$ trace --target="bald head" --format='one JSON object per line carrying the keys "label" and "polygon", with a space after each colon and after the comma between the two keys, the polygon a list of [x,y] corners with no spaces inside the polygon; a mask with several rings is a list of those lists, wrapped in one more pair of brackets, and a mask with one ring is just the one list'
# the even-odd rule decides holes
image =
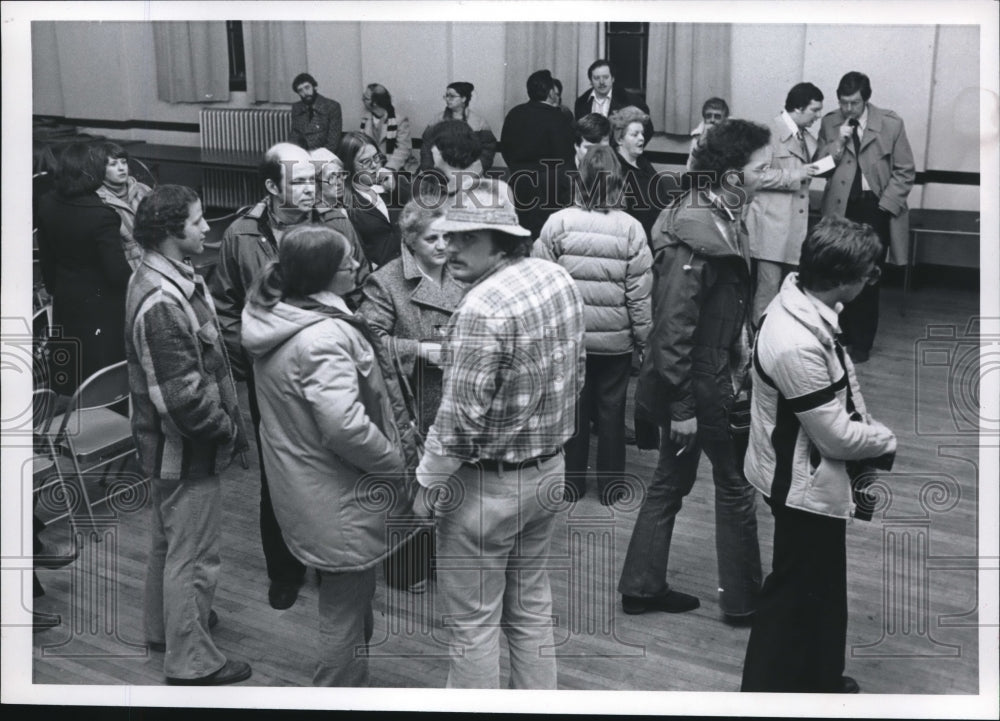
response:
{"label": "bald head", "polygon": [[289,209],[308,210],[312,208],[315,197],[315,167],[309,152],[299,146],[289,143],[278,143],[265,152],[259,169],[266,191],[279,202],[280,206]]}

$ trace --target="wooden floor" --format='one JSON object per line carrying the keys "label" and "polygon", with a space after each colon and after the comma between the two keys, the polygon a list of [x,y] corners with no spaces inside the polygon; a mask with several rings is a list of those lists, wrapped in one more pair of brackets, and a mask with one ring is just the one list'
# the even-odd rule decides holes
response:
{"label": "wooden floor", "polygon": [[[978,692],[977,599],[977,513],[976,438],[966,434],[960,406],[957,427],[950,404],[967,402],[963,394],[972,386],[949,385],[948,368],[921,365],[928,324],[952,324],[960,339],[979,304],[976,290],[927,286],[910,295],[905,318],[900,313],[902,291],[889,287],[883,293],[882,325],[871,361],[858,369],[869,410],[895,430],[900,440],[895,471],[889,476],[893,503],[873,522],[848,525],[849,626],[847,672],[860,680],[865,692],[889,694],[973,694]],[[737,691],[749,629],[725,626],[717,603],[712,486],[709,463],[702,461],[698,481],[676,523],[668,582],[702,599],[701,608],[688,614],[627,616],[621,612],[615,587],[636,514],[637,502],[612,510],[598,505],[593,488],[575,508],[559,512],[552,548],[552,579],[560,689]],[[38,572],[47,594],[36,601],[36,610],[62,615],[61,627],[34,635],[33,678],[37,684],[163,684],[162,655],[145,651],[141,618],[142,589],[148,542],[148,514],[141,491],[104,522],[104,542],[85,542],[80,560],[63,570]],[[224,654],[251,662],[254,676],[244,685],[308,686],[315,658],[317,587],[311,572],[296,606],[282,613],[269,608],[257,517],[257,469],[248,470],[231,469],[224,475],[223,562],[215,603],[221,622],[213,634]],[[371,650],[371,684],[382,687],[442,687],[447,675],[447,649],[440,624],[434,621],[435,587],[422,597],[388,592],[380,581],[375,600],[376,628]],[[649,479],[657,454],[628,448],[628,471],[641,483]],[[770,567],[772,523],[766,504],[758,503],[759,535],[765,570]],[[61,521],[45,532],[47,538],[67,537],[67,525]],[[959,341],[950,341],[952,352],[963,350]]]}

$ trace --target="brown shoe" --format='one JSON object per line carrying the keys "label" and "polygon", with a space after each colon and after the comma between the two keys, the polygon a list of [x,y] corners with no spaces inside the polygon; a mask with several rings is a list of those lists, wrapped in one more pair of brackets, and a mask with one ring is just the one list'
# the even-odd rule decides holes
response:
{"label": "brown shoe", "polygon": [[214,673],[204,677],[192,679],[183,679],[167,677],[166,684],[171,685],[216,686],[237,683],[248,679],[252,674],[252,669],[248,663],[229,659],[225,662],[224,666]]}

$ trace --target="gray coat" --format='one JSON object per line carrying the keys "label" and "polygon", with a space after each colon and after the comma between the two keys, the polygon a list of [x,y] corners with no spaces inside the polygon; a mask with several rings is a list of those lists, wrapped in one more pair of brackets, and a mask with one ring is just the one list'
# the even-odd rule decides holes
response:
{"label": "gray coat", "polygon": [[413,392],[419,428],[424,435],[433,422],[441,399],[442,370],[418,358],[417,352],[420,340],[443,340],[445,327],[465,291],[465,287],[457,281],[445,269],[444,282],[440,287],[423,276],[411,252],[404,245],[401,257],[389,262],[367,277],[363,290],[363,299],[357,313],[366,319],[375,333],[380,337],[409,383]]}

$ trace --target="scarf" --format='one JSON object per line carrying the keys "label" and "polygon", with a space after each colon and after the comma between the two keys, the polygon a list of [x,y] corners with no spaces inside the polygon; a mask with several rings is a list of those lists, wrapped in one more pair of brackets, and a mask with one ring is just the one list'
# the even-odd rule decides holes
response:
{"label": "scarf", "polygon": [[143,249],[133,238],[135,212],[139,203],[150,191],[149,187],[129,176],[121,194],[102,184],[95,192],[104,204],[116,211],[120,218],[120,232],[124,255],[133,271],[142,263]]}
{"label": "scarf", "polygon": [[[396,148],[397,128],[397,122],[394,110],[389,110],[385,119],[386,125],[385,141],[386,145],[385,150],[385,154],[391,156],[394,152]],[[361,127],[362,132],[366,131],[366,126],[368,117],[372,117],[374,121],[374,115],[370,116],[366,116],[362,118]]]}

